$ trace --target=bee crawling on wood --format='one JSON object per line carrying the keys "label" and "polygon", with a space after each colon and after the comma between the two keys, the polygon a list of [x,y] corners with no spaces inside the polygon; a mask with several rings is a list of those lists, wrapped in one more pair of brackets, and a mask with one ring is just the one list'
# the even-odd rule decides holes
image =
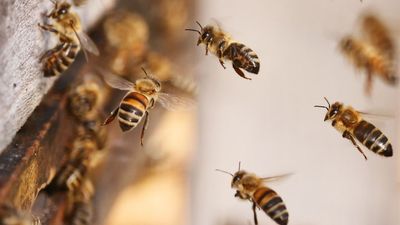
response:
{"label": "bee crawling on wood", "polygon": [[206,54],[207,56],[209,51],[218,57],[221,66],[225,69],[224,60],[228,60],[232,61],[232,65],[237,74],[243,78],[251,80],[251,78],[246,77],[241,69],[243,69],[251,73],[258,74],[260,67],[260,61],[256,53],[252,50],[243,44],[233,40],[229,34],[225,33],[222,29],[217,26],[208,25],[204,27],[197,21],[195,22],[200,26],[200,30],[192,29],[185,29],[188,31],[193,31],[199,34],[197,45],[204,44],[206,47]]}
{"label": "bee crawling on wood", "polygon": [[59,42],[55,47],[45,52],[40,59],[43,64],[44,77],[50,77],[58,75],[65,71],[72,64],[81,48],[83,49],[87,59],[87,54],[85,50],[89,51],[95,55],[99,55],[99,51],[94,43],[83,31],[79,16],[75,13],[71,12],[71,5],[65,1],[60,2],[56,1],[52,1],[54,6],[51,12],[45,17],[51,18],[54,23],[52,24],[38,24],[39,27],[44,30],[53,33],[58,36]]}

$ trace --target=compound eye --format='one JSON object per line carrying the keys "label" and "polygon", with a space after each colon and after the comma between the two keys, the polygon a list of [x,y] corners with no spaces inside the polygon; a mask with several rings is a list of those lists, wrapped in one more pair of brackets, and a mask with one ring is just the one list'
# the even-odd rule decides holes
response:
{"label": "compound eye", "polygon": [[206,32],[202,34],[202,39],[204,40],[208,38],[209,37],[209,33]]}

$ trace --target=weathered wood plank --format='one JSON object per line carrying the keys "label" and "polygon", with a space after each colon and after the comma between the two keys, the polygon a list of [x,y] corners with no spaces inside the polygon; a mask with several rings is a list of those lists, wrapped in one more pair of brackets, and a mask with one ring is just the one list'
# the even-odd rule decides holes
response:
{"label": "weathered wood plank", "polygon": [[[51,8],[51,2],[40,0],[23,0],[19,1],[9,0],[2,0],[0,3],[0,113],[1,117],[0,122],[0,152],[9,144],[16,133],[22,126],[57,78],[46,78],[42,76],[41,66],[38,61],[39,57],[47,48],[52,47],[49,44],[48,34],[43,33],[38,28],[36,24],[43,21],[42,14]],[[85,28],[92,26],[104,11],[112,6],[115,0],[89,0],[87,4],[78,10]]]}

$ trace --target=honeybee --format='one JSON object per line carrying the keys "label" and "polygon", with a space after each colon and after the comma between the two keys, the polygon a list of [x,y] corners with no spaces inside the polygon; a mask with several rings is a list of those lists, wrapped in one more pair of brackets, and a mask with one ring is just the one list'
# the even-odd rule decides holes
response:
{"label": "honeybee", "polygon": [[197,45],[204,44],[206,47],[206,54],[207,56],[210,49],[210,52],[217,56],[222,67],[225,69],[224,60],[231,60],[234,69],[238,75],[246,79],[251,80],[251,78],[246,77],[241,69],[243,69],[251,73],[258,74],[260,67],[260,61],[256,53],[252,50],[243,44],[235,41],[226,33],[223,30],[216,26],[208,25],[204,27],[197,21],[195,22],[200,26],[200,30],[192,29],[185,29],[188,31],[193,31],[199,34]]}
{"label": "honeybee", "polygon": [[69,223],[67,224],[76,225],[90,225],[92,224],[93,214],[94,214],[93,209],[93,205],[91,201],[77,201],[73,203],[73,208],[71,212],[66,219]]}
{"label": "honeybee", "polygon": [[69,110],[74,116],[80,120],[83,120],[88,117],[91,113],[96,111],[96,107],[101,100],[101,96],[100,88],[98,84],[94,82],[87,82],[89,83],[84,83],[73,88],[69,95],[68,102]]}
{"label": "honeybee", "polygon": [[378,75],[390,85],[395,85],[397,81],[396,58],[394,42],[390,36],[388,30],[380,20],[374,16],[370,15],[366,15],[362,21],[362,28],[365,38],[363,39],[355,38],[351,36],[345,36],[340,40],[339,47],[344,55],[359,69],[365,70],[367,74],[367,79],[365,89],[366,93],[370,94],[372,87],[372,75]]}
{"label": "honeybee", "polygon": [[120,75],[127,74],[131,74],[131,68],[136,68],[140,65],[148,50],[149,31],[149,27],[145,19],[141,15],[125,10],[116,10],[109,13],[106,17],[102,25],[106,44],[105,50],[110,57],[107,57],[105,62],[113,73]]}
{"label": "honeybee", "polygon": [[39,218],[33,216],[28,214],[29,213],[22,212],[11,206],[6,204],[7,205],[4,205],[0,206],[0,224],[3,225],[41,225],[41,222]]}
{"label": "honeybee", "polygon": [[51,187],[53,187],[57,190],[63,190],[74,191],[79,189],[84,181],[88,173],[90,164],[91,157],[98,149],[97,142],[88,137],[79,137],[74,140],[72,146],[72,150],[69,157],[69,161],[62,167],[52,182]]}
{"label": "honeybee", "polygon": [[325,116],[324,121],[332,121],[332,126],[342,133],[342,137],[350,140],[353,144],[364,157],[367,160],[366,156],[360,147],[356,142],[356,139],[366,147],[372,151],[382,156],[389,157],[393,156],[392,146],[387,137],[377,128],[372,124],[363,119],[361,115],[362,113],[355,110],[350,106],[345,106],[339,102],[335,102],[332,106],[329,102],[325,97],[325,100],[328,104],[328,106],[315,105],[314,107],[324,108],[328,111]]}
{"label": "honeybee", "polygon": [[81,6],[87,3],[88,0],[74,0],[72,1],[75,6]]}
{"label": "honeybee", "polygon": [[108,74],[104,71],[101,71],[106,81],[111,87],[122,90],[128,91],[117,108],[113,110],[108,118],[104,121],[103,125],[107,125],[111,122],[118,116],[119,126],[123,132],[129,131],[136,127],[144,116],[144,124],[141,133],[141,144],[143,147],[143,140],[149,117],[149,110],[153,108],[156,102],[158,102],[167,109],[173,109],[180,106],[190,106],[190,100],[174,96],[173,95],[161,92],[161,82],[152,76],[149,76],[146,71],[142,68],[145,75],[145,78],[138,79],[133,83],[112,74]]}
{"label": "honeybee", "polygon": [[54,7],[50,13],[45,17],[51,18],[54,22],[54,24],[37,24],[42,29],[51,32],[57,35],[59,39],[59,43],[53,48],[45,52],[40,60],[43,64],[44,77],[49,77],[58,75],[66,70],[72,63],[75,59],[77,54],[82,47],[87,59],[87,54],[85,50],[89,51],[95,55],[99,55],[99,51],[94,43],[83,31],[79,17],[76,13],[70,12],[71,5],[65,1],[59,2],[53,0]]}
{"label": "honeybee", "polygon": [[240,162],[238,171],[234,174],[222,170],[216,169],[218,171],[229,174],[233,177],[231,184],[231,187],[236,190],[235,196],[243,200],[248,200],[252,203],[252,207],[254,219],[254,223],[257,225],[258,223],[256,211],[256,208],[262,209],[265,213],[279,225],[284,225],[288,224],[289,215],[286,207],[281,197],[273,190],[266,186],[265,187],[265,182],[279,179],[289,175],[288,174],[284,175],[271,177],[261,178],[253,174],[240,169]]}

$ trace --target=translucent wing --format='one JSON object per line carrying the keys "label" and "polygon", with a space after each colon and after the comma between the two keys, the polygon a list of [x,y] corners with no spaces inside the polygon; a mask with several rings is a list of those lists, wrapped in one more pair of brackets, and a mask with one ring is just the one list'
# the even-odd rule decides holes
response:
{"label": "translucent wing", "polygon": [[158,99],[157,101],[165,108],[169,110],[174,111],[189,110],[193,109],[196,105],[195,101],[189,98],[182,97],[173,95],[174,94],[160,93],[158,95]]}
{"label": "translucent wing", "polygon": [[377,119],[392,119],[396,116],[388,114],[369,113],[361,111],[356,111],[365,117]]}
{"label": "translucent wing", "polygon": [[284,178],[286,178],[292,175],[292,173],[286,173],[288,174],[284,174],[276,176],[261,178],[264,182],[268,182],[280,180]]}
{"label": "translucent wing", "polygon": [[112,87],[117,89],[122,90],[130,91],[134,89],[135,84],[110,72],[104,69],[97,68],[97,71],[101,74],[108,85]]}
{"label": "translucent wing", "polygon": [[82,32],[76,32],[77,35],[81,45],[83,49],[85,49],[93,54],[97,56],[99,55],[99,51],[96,45],[93,41],[86,33]]}

